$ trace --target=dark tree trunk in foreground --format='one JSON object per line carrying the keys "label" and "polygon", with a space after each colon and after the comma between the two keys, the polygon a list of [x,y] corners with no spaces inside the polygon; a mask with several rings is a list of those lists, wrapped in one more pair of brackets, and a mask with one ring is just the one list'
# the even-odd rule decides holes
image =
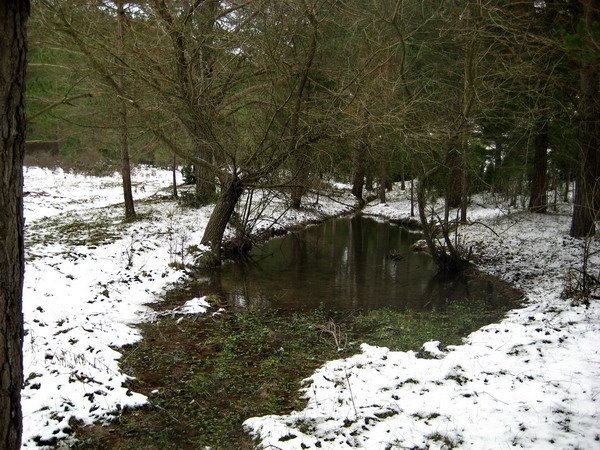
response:
{"label": "dark tree trunk in foreground", "polygon": [[226,227],[238,201],[243,192],[243,184],[239,179],[235,178],[223,184],[221,193],[211,215],[203,236],[201,243],[210,247],[213,254],[215,264],[219,264],[221,257],[221,245]]}
{"label": "dark tree trunk in foreground", "polygon": [[[119,97],[119,133],[121,152],[121,170],[125,209],[125,220],[134,220],[136,216],[132,191],[128,133],[128,114],[126,102],[125,98]],[[120,51],[122,52],[124,44],[125,15],[124,2],[121,0],[117,2],[117,14]],[[125,76],[124,69],[119,69],[118,78],[122,91],[125,87]]]}
{"label": "dark tree trunk in foreground", "polygon": [[547,151],[549,138],[547,121],[536,128],[533,140],[534,153],[533,160],[533,166],[530,179],[530,196],[528,208],[531,212],[538,213],[547,213]]}
{"label": "dark tree trunk in foreground", "polygon": [[587,52],[580,71],[580,114],[579,137],[581,152],[581,168],[576,180],[574,208],[570,233],[572,237],[583,237],[595,234],[595,223],[600,206],[600,94],[599,90],[600,74],[600,60],[589,35],[592,31],[592,26],[600,23],[600,0],[583,0],[585,29],[585,39]]}
{"label": "dark tree trunk in foreground", "polygon": [[0,42],[0,307],[0,448],[7,450],[16,450],[20,448],[22,432],[22,415],[21,411],[22,361],[23,325],[22,316],[22,293],[24,266],[22,185],[22,168],[25,138],[24,98],[26,57],[26,25],[29,13],[29,1],[22,0],[0,2],[0,28],[2,35]]}

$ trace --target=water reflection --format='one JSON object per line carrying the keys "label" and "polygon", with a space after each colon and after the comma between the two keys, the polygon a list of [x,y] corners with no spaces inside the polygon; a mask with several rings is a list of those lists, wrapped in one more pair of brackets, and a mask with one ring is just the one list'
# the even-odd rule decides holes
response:
{"label": "water reflection", "polygon": [[[408,249],[420,236],[398,226],[357,216],[350,219],[337,219],[274,239],[252,252],[250,262],[228,264],[211,274],[210,288],[224,296],[230,305],[244,308],[253,307],[272,307],[290,310],[313,309],[322,304],[328,309],[336,310],[355,309],[369,309],[381,307],[407,307],[422,310],[438,310],[443,308],[447,300],[455,298],[483,298],[492,303],[501,301],[492,281],[469,277],[444,277],[437,274],[433,263],[427,255],[412,252]],[[391,258],[390,253],[401,255],[399,259]]]}

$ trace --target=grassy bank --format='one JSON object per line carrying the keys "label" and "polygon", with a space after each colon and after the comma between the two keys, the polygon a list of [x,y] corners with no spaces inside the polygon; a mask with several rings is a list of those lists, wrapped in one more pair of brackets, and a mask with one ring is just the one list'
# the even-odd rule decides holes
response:
{"label": "grassy bank", "polygon": [[124,371],[137,377],[130,388],[150,397],[150,404],[144,409],[121,412],[110,426],[78,427],[76,435],[80,440],[79,448],[200,448],[207,446],[214,448],[252,448],[252,441],[242,432],[241,423],[247,418],[260,415],[285,413],[303,407],[298,392],[300,381],[326,361],[356,353],[361,342],[390,347],[394,350],[419,350],[424,342],[434,339],[442,341],[443,345],[458,344],[465,335],[486,324],[499,319],[515,303],[494,309],[483,302],[451,302],[443,311],[431,312],[401,311],[388,309],[349,313],[332,317],[321,310],[302,314],[281,313],[273,310],[240,311],[205,317],[164,318],[154,323],[141,325],[144,339],[125,350],[122,362]]}

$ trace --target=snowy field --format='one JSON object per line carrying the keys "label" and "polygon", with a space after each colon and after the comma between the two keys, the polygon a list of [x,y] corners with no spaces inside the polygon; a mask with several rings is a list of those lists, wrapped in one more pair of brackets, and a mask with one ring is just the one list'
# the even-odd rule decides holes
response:
{"label": "snowy field", "polygon": [[[494,229],[497,235],[481,225],[474,225],[460,231],[465,243],[473,244],[480,254],[480,266],[486,271],[512,282],[527,294],[526,307],[512,312],[500,323],[487,326],[469,335],[462,345],[439,350],[439,342],[427,343],[424,348],[432,358],[418,358],[414,352],[395,352],[362,344],[362,354],[328,363],[304,382],[303,394],[309,400],[306,409],[288,415],[251,418],[244,425],[267,448],[293,449],[306,448],[470,448],[592,449],[600,447],[600,303],[592,300],[591,306],[572,305],[560,297],[568,269],[581,266],[582,244],[567,236],[570,223],[567,205],[563,205],[563,214],[535,215],[494,206],[474,205],[469,219],[482,222]],[[364,213],[396,219],[408,216],[410,205],[404,194],[396,190],[388,204],[369,205]],[[598,273],[600,259],[597,253],[592,261],[593,273]],[[600,243],[596,240],[593,247],[598,250]]]}
{"label": "snowy field", "polygon": [[[462,345],[448,348],[431,343],[426,345],[432,359],[417,358],[413,352],[396,352],[364,345],[362,354],[326,364],[307,380],[303,392],[309,401],[306,409],[284,416],[272,416],[249,419],[245,425],[264,447],[296,449],[305,448],[397,448],[458,446],[464,448],[600,448],[600,357],[597,352],[600,339],[600,308],[596,300],[587,308],[559,298],[568,268],[581,265],[581,243],[568,237],[569,212],[540,216],[509,210],[478,198],[470,216],[494,229],[497,235],[479,224],[462,230],[465,241],[474,245],[483,269],[518,285],[529,296],[525,307],[509,314],[505,320],[472,333]],[[119,177],[90,177],[30,167],[25,172],[26,210],[26,271],[24,295],[25,337],[23,408],[24,416],[24,448],[32,448],[41,443],[50,445],[69,436],[71,418],[87,423],[106,420],[124,408],[145,404],[147,398],[122,387],[128,376],[120,371],[118,348],[141,338],[133,324],[155,317],[147,304],[157,301],[170,285],[186,275],[175,266],[192,261],[183,249],[199,243],[212,207],[185,210],[166,198],[172,173],[143,167],[133,173],[137,199],[147,198],[135,205],[142,219],[130,224],[123,223]],[[286,211],[280,199],[254,210],[266,216],[256,222],[259,227],[271,226],[272,218],[280,218],[280,226],[347,212],[353,203],[348,194],[337,193],[334,199],[322,196],[317,204],[300,212]],[[405,193],[396,190],[386,205],[370,204],[364,213],[390,218],[406,217],[410,208]],[[211,308],[197,300],[173,313],[201,312]],[[596,272],[600,262],[597,254],[593,261]]]}
{"label": "snowy field", "polygon": [[[25,322],[23,411],[24,417],[24,448],[35,447],[40,444],[53,445],[59,440],[69,438],[71,418],[87,423],[106,420],[124,408],[143,405],[148,399],[123,387],[128,376],[120,371],[118,348],[141,338],[133,324],[154,318],[147,304],[157,301],[170,285],[186,275],[174,266],[193,262],[184,249],[200,242],[212,207],[197,209],[180,208],[176,203],[167,199],[172,175],[169,171],[141,167],[133,172],[136,199],[148,199],[135,205],[141,220],[123,224],[123,206],[114,204],[121,201],[120,176],[93,177],[32,167],[25,169],[25,183],[26,255],[26,270],[24,288],[24,318]],[[353,202],[348,195],[340,195],[337,202],[322,198],[315,207],[299,212],[286,211],[279,199],[274,199],[263,212],[268,217],[257,220],[257,228],[273,225],[269,217],[281,217],[278,227],[348,211]],[[183,308],[175,313],[189,313],[189,308]],[[256,215],[264,209],[264,205],[254,211]]]}

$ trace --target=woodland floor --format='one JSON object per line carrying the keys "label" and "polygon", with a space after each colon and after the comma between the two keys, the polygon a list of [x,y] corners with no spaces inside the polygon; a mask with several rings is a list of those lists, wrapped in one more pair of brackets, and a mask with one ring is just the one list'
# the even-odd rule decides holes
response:
{"label": "woodland floor", "polygon": [[[536,215],[505,207],[493,197],[476,197],[471,206],[471,220],[484,223],[460,229],[464,244],[473,246],[477,264],[484,271],[508,281],[527,295],[524,306],[511,310],[503,319],[471,305],[456,305],[457,311],[446,318],[420,317],[415,313],[375,312],[342,320],[350,340],[358,343],[346,354],[337,352],[332,338],[322,329],[330,318],[321,312],[284,318],[261,310],[240,314],[221,310],[218,298],[201,299],[201,291],[191,292],[181,265],[192,262],[186,249],[198,244],[212,206],[196,209],[182,208],[168,198],[169,172],[140,167],[135,173],[140,221],[122,222],[118,177],[90,177],[30,167],[26,171],[27,260],[24,299],[25,328],[24,446],[71,444],[75,428],[83,447],[142,448],[197,448],[204,445],[226,448],[258,444],[278,448],[442,448],[501,448],[512,446],[527,448],[599,448],[600,359],[597,352],[600,335],[600,307],[595,300],[588,305],[561,298],[570,269],[581,267],[582,242],[568,237],[569,205],[560,204],[556,213]],[[283,198],[274,197],[255,224],[257,228],[268,228],[276,217],[280,227],[347,212],[354,204],[341,184],[326,197],[309,199],[310,207],[298,212],[285,210]],[[408,217],[407,193],[395,188],[386,204],[370,204],[363,212],[391,220]],[[109,421],[109,426],[82,429],[82,425]],[[304,377],[303,400],[294,393]],[[597,273],[600,259],[596,253],[590,265]],[[181,304],[192,297],[197,299],[184,309]],[[270,198],[272,193],[256,193]]]}

